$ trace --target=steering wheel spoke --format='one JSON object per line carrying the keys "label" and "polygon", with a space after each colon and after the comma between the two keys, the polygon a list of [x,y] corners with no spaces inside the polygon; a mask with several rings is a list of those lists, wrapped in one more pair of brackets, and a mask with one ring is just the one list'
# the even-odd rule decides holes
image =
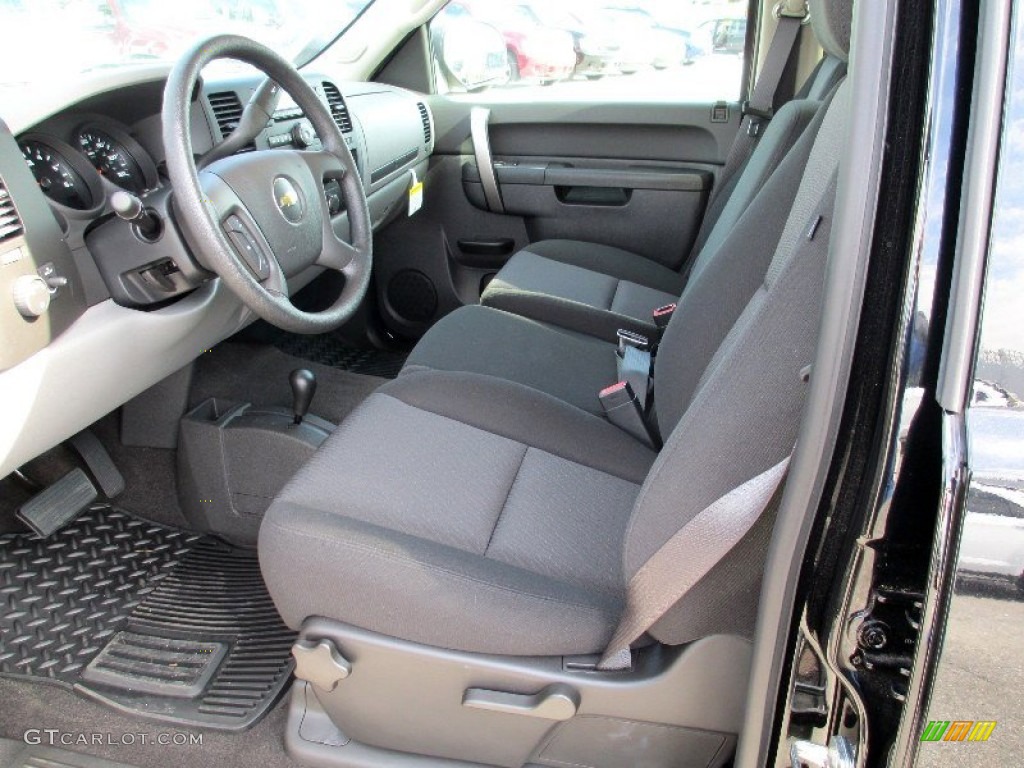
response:
{"label": "steering wheel spoke", "polygon": [[[372,230],[365,192],[350,151],[326,104],[298,71],[271,49],[239,35],[221,35],[198,43],[183,55],[171,72],[164,92],[163,137],[178,219],[183,234],[199,261],[213,271],[255,313],[276,326],[297,333],[320,333],[336,329],[353,315],[368,290],[372,260]],[[192,96],[202,68],[216,59],[240,60],[262,71],[292,97],[310,121],[325,149],[317,151],[276,150],[233,155],[213,162],[198,174],[191,139]],[[304,312],[289,301],[288,279],[315,265],[344,272],[346,280],[340,295],[331,307],[320,312]],[[341,240],[335,233],[324,182],[336,182],[348,220],[352,243]]]}
{"label": "steering wheel spoke", "polygon": [[360,256],[359,250],[352,245],[337,237],[333,237],[325,241],[324,248],[316,262],[317,266],[328,268],[348,274],[353,264],[357,262]]}
{"label": "steering wheel spoke", "polygon": [[236,266],[247,270],[258,283],[266,283],[275,271],[280,272],[280,267],[269,244],[254,219],[232,187],[213,171],[203,171],[200,175],[200,183],[203,190],[206,207],[212,219],[218,223],[221,235],[226,239],[229,253],[235,257]]}
{"label": "steering wheel spoke", "polygon": [[341,159],[335,154],[326,150],[302,150],[297,153],[307,165],[314,178],[320,181],[335,180],[342,181],[348,171]]}

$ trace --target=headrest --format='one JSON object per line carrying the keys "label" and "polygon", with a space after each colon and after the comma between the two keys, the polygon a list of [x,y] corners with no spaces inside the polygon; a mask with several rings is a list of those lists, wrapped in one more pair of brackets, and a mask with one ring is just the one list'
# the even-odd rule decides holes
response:
{"label": "headrest", "polygon": [[809,0],[810,18],[813,30],[817,39],[826,53],[843,61],[848,61],[852,20],[852,11],[854,0]]}

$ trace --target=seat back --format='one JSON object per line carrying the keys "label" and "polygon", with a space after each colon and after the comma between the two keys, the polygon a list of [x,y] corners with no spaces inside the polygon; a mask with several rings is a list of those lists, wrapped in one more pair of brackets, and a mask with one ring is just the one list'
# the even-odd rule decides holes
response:
{"label": "seat back", "polygon": [[[800,423],[806,388],[800,373],[813,359],[822,309],[822,297],[839,161],[846,140],[851,93],[846,82],[840,85],[821,118],[795,197],[776,197],[770,201],[787,212],[777,247],[760,245],[756,227],[738,226],[703,273],[687,289],[659,350],[655,380],[659,423],[668,440],[642,488],[627,531],[624,550],[624,573],[627,580],[683,525],[725,493],[773,466],[791,452]],[[652,628],[651,635],[664,642],[678,644],[715,632],[752,630],[771,520],[768,515]],[[727,292],[738,296],[752,280],[757,283],[734,322],[715,319]],[[745,259],[763,259],[768,250],[768,265],[758,278],[754,269],[738,269]]]}
{"label": "seat back", "polygon": [[801,185],[810,155],[826,112],[825,104],[749,204],[720,244],[709,243],[696,262],[660,345],[655,362],[654,385],[658,427],[662,437],[668,437],[691,402],[703,373],[728,333],[764,280],[788,221],[791,205]]}
{"label": "seat back", "polygon": [[813,73],[795,97],[799,99],[812,99],[823,100],[846,75],[847,71],[847,65],[845,61],[827,53],[819,62]]}
{"label": "seat back", "polygon": [[698,235],[691,249],[690,279],[697,274],[722,244],[779,165],[789,154],[819,110],[824,99],[823,95],[810,98],[792,100],[781,106],[768,124],[749,159],[739,172],[712,198],[704,215]]}
{"label": "seat back", "polygon": [[[810,16],[814,30],[825,51],[824,55],[792,101],[780,107],[768,125],[748,161],[713,197],[706,211],[696,239],[690,250],[691,275],[697,266],[720,246],[756,193],[793,145],[816,112],[816,108],[845,76],[847,68],[845,47],[849,40],[849,22],[852,0],[830,0],[827,4],[821,0],[816,0]],[[839,31],[831,29],[832,24],[840,25]]]}

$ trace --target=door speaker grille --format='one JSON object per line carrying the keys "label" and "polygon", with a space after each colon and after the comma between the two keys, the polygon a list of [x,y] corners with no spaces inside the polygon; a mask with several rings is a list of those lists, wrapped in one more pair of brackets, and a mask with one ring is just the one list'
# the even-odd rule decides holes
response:
{"label": "door speaker grille", "polygon": [[432,320],[436,313],[438,304],[437,293],[433,282],[423,273],[417,270],[408,269],[397,272],[389,281],[387,288],[387,302],[394,313],[407,322],[422,323]]}

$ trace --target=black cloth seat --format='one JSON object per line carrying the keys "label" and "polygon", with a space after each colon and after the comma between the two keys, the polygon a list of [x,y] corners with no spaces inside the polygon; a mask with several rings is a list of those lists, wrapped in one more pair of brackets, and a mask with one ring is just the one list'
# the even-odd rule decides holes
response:
{"label": "black cloth seat", "polygon": [[[829,106],[804,163],[786,159],[743,219],[768,215],[759,205],[785,209],[777,236],[765,236],[761,219],[749,231],[739,225],[690,285],[666,332],[655,364],[654,389],[664,446],[657,455],[582,406],[527,381],[529,366],[509,362],[510,377],[413,366],[354,410],[272,503],[260,528],[259,555],[265,581],[286,623],[297,629],[310,617],[321,617],[416,643],[471,652],[533,656],[602,652],[621,613],[626,585],[660,548],[718,498],[783,462],[797,440],[806,390],[801,373],[815,356],[839,162],[849,138],[850,89],[842,84]],[[767,513],[647,631],[660,643],[682,644],[716,633],[751,634],[772,521]],[[536,346],[524,343],[539,366],[547,368],[544,386],[591,386],[586,377],[601,375],[596,356],[610,344],[536,322]],[[504,323],[531,321],[484,307],[461,310],[463,335],[451,343],[488,356],[493,367],[509,348]],[[849,43],[849,2],[812,0],[812,21],[827,50],[841,56]],[[803,180],[787,188],[784,173]],[[751,251],[750,238],[769,245]]]}
{"label": "black cloth seat", "polygon": [[[628,329],[650,336],[656,332],[651,318],[654,309],[677,301],[688,279],[680,272],[629,251],[598,244],[569,240],[547,240],[536,242],[514,255],[492,280],[481,296],[481,304],[591,335],[612,342],[618,329]],[[691,279],[706,267],[786,158],[790,155],[820,110],[821,100],[806,99],[787,103],[770,122],[755,151],[714,221],[704,223],[708,231],[696,244]]]}

